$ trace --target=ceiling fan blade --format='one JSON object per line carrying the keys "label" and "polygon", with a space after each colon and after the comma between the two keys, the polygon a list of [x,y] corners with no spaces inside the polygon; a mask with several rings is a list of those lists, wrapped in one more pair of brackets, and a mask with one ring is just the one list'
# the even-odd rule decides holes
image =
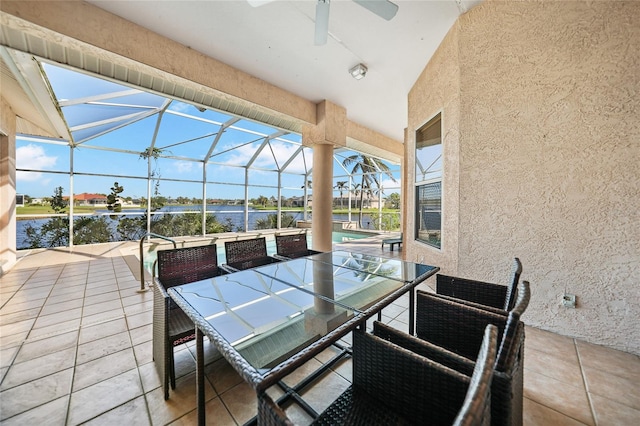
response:
{"label": "ceiling fan blade", "polygon": [[391,20],[396,14],[398,10],[398,6],[390,1],[388,0],[352,0],[358,4],[386,20]]}
{"label": "ceiling fan blade", "polygon": [[328,35],[328,31],[329,15],[330,4],[329,0],[318,0],[316,7],[315,26],[315,45],[322,45],[326,44]]}

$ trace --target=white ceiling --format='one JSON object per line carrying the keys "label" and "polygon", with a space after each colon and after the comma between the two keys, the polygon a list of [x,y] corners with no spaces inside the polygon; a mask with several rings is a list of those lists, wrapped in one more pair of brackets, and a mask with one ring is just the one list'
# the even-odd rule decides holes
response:
{"label": "white ceiling", "polygon": [[[275,0],[259,7],[252,7],[246,0],[170,1],[119,1],[87,0],[95,5],[275,85],[314,102],[328,100],[345,108],[349,119],[400,141],[407,123],[407,94],[436,49],[459,15],[483,0],[393,0],[400,8],[392,21],[386,21],[350,0],[332,0],[330,10],[328,43],[322,46],[314,46],[315,0],[284,1]],[[365,78],[357,82],[347,71],[359,62],[365,64],[369,70]]]}

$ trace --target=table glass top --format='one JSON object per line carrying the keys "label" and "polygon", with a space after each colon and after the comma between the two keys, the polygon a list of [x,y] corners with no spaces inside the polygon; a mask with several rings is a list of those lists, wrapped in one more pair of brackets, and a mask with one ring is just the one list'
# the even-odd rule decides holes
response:
{"label": "table glass top", "polygon": [[390,279],[386,276],[373,274],[366,270],[358,270],[346,268],[326,262],[313,261],[309,258],[299,258],[292,260],[268,265],[253,269],[257,272],[306,291],[329,299],[337,304],[349,307],[355,310],[363,310],[387,295],[405,285],[405,282],[394,279]]}
{"label": "table glass top", "polygon": [[360,312],[344,306],[339,306],[327,299],[318,298],[312,293],[252,270],[247,270],[171,288],[170,291],[179,294],[192,310],[198,313],[218,334],[239,352],[256,369],[268,367],[292,353],[301,346],[318,339]]}
{"label": "table glass top", "polygon": [[421,276],[429,273],[436,269],[434,266],[427,265],[373,255],[341,250],[329,252],[308,256],[305,258],[339,266],[341,269],[354,270],[361,274],[365,274],[379,276],[408,283],[416,280]]}
{"label": "table glass top", "polygon": [[257,370],[271,367],[358,315],[371,306],[434,268],[407,262],[346,252],[336,252],[321,254],[275,263],[252,269],[233,273],[171,288],[169,292],[174,299],[179,296],[178,304],[187,312],[203,320],[210,332],[214,332],[241,354],[244,359]]}

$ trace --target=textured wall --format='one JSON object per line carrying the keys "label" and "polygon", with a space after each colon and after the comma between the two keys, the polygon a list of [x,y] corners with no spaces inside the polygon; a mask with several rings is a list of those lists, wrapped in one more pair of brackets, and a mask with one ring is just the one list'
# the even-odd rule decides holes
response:
{"label": "textured wall", "polygon": [[[523,278],[532,281],[533,298],[524,320],[533,326],[640,354],[640,24],[640,2],[515,2],[487,1],[460,18],[456,27],[459,73],[459,156],[445,160],[445,168],[459,164],[459,181],[445,181],[445,193],[459,195],[459,208],[445,198],[445,215],[458,215],[458,253],[449,253],[446,246],[442,258],[457,257],[459,263],[444,263],[442,268],[480,279],[505,281],[512,256],[520,256],[524,266]],[[445,89],[437,79],[420,78],[409,99],[423,99],[423,105],[410,104],[411,126],[427,119],[431,110],[444,107],[417,95]],[[574,310],[559,306],[564,292],[577,294],[579,307]],[[454,66],[447,64],[430,71],[434,75],[448,72]]]}
{"label": "textured wall", "polygon": [[406,222],[405,235],[415,235],[415,131],[439,113],[441,113],[444,166],[444,178],[447,184],[443,196],[443,210],[451,213],[443,215],[442,250],[438,250],[405,237],[403,243],[406,260],[422,262],[440,266],[443,271],[451,272],[456,270],[458,238],[458,183],[459,171],[458,166],[460,133],[459,128],[460,90],[457,43],[457,25],[453,26],[418,79],[408,98],[408,128],[406,132],[404,169],[407,179],[403,183],[407,189],[403,193],[406,210],[405,218]]}

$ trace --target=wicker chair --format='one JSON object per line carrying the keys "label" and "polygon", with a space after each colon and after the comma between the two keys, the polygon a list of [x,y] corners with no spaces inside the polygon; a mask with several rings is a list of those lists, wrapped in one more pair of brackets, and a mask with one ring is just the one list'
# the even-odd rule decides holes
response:
{"label": "wicker chair", "polygon": [[515,296],[516,290],[522,271],[522,264],[516,256],[513,263],[511,278],[507,286],[440,274],[436,275],[436,293],[449,296],[492,307],[508,311],[512,309],[515,303]]}
{"label": "wicker chair", "polygon": [[300,233],[302,234],[275,235],[276,247],[276,254],[274,257],[285,260],[321,253],[320,251],[316,251],[308,248],[307,238],[306,233]]}
{"label": "wicker chair", "polygon": [[171,383],[171,388],[175,389],[174,347],[195,339],[195,329],[193,323],[182,310],[171,299],[166,290],[171,287],[205,279],[220,275],[221,271],[218,267],[216,245],[199,246],[158,251],[157,256],[158,275],[155,279],[154,286],[153,323],[153,356],[156,367],[162,380],[165,400],[169,398],[169,379]]}
{"label": "wicker chair", "polygon": [[[478,354],[475,370],[469,375],[462,374],[418,354],[373,335],[358,330],[353,333],[353,384],[331,404],[312,424],[317,425],[387,425],[391,424],[472,425],[488,425],[490,420],[490,385],[497,347],[497,329],[490,325],[486,330],[482,348]],[[292,425],[282,409],[265,393],[258,395],[258,425]]]}
{"label": "wicker chair", "polygon": [[473,367],[473,360],[482,342],[484,328],[491,323],[498,328],[498,349],[492,386],[491,416],[493,425],[522,425],[524,345],[524,325],[520,320],[520,315],[526,308],[530,300],[529,284],[526,280],[519,285],[518,301],[512,311],[498,313],[461,303],[455,299],[417,290],[416,299],[416,336],[441,350],[437,353],[448,355],[441,357],[431,355],[434,359],[467,375]]}
{"label": "wicker chair", "polygon": [[219,266],[224,270],[229,273],[261,266],[280,261],[280,260],[268,255],[266,245],[266,237],[225,242],[226,263]]}

